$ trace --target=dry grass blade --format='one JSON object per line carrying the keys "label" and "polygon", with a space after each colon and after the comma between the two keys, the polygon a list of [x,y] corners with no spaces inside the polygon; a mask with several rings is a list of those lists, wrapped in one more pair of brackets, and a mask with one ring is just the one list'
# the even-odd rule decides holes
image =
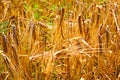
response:
{"label": "dry grass blade", "polygon": [[120,35],[119,31],[119,27],[118,20],[116,16],[116,14],[114,10],[112,10],[112,12],[114,19],[116,27],[116,30],[119,35]]}
{"label": "dry grass blade", "polygon": [[33,39],[36,40],[36,30],[35,32],[36,28],[35,30],[35,25],[33,25],[33,32],[32,30]]}
{"label": "dry grass blade", "polygon": [[100,51],[100,56],[102,53],[102,40],[101,35],[98,35],[98,39]]}
{"label": "dry grass blade", "polygon": [[60,24],[59,24],[61,31],[61,35],[64,40],[63,28],[63,22],[65,10],[64,7],[61,11],[61,13]]}
{"label": "dry grass blade", "polygon": [[43,28],[49,28],[49,26],[48,25],[41,22],[38,22],[38,26],[39,25]]}
{"label": "dry grass blade", "polygon": [[69,13],[69,22],[68,23],[71,34],[73,31],[73,21],[72,20],[73,16],[73,12],[71,10]]}
{"label": "dry grass blade", "polygon": [[14,46],[12,44],[11,48],[12,46],[12,51],[13,51],[12,55],[14,60],[16,64],[16,66],[19,66],[18,55]]}
{"label": "dry grass blade", "polygon": [[12,2],[8,1],[2,1],[4,4],[5,9],[4,10],[4,18],[7,16],[8,8],[9,10],[10,4]]}
{"label": "dry grass blade", "polygon": [[100,24],[99,23],[101,11],[101,6],[98,5],[96,6],[98,10],[97,18],[96,22],[97,20],[96,25]]}
{"label": "dry grass blade", "polygon": [[2,36],[3,42],[2,41],[3,45],[3,51],[7,53],[8,49],[7,45],[8,43],[7,42],[7,38],[5,34],[3,32]]}
{"label": "dry grass blade", "polygon": [[8,71],[12,77],[14,79],[18,78],[18,75],[16,71],[14,66],[9,58],[1,51],[0,50],[0,54],[1,54],[3,59]]}
{"label": "dry grass blade", "polygon": [[[80,37],[74,37],[70,39],[69,38],[70,43],[75,44],[71,42],[75,40],[77,42],[77,46],[80,46],[80,44],[84,44],[86,46],[90,49],[92,49],[92,48],[89,44],[84,38]],[[82,43],[79,43],[80,42]],[[72,47],[73,47],[73,46],[72,45]],[[82,47],[83,47],[83,46],[82,45]]]}
{"label": "dry grass blade", "polygon": [[58,57],[62,55],[66,55],[69,51],[69,49],[65,49],[58,51],[53,54],[53,56],[57,56]]}
{"label": "dry grass blade", "polygon": [[11,25],[12,29],[13,39],[16,45],[18,46],[19,45],[17,36],[16,31],[16,26],[15,25]]}
{"label": "dry grass blade", "polygon": [[109,32],[109,26],[107,24],[106,31],[106,43],[108,48],[109,39],[111,37],[109,36],[110,34],[109,35],[110,30]]}
{"label": "dry grass blade", "polygon": [[10,66],[10,64],[6,56],[3,56],[4,61],[9,72],[14,79],[14,75],[12,70]]}
{"label": "dry grass blade", "polygon": [[97,33],[100,34],[102,33],[103,24],[101,24],[99,28]]}
{"label": "dry grass blade", "polygon": [[46,68],[45,72],[46,76],[46,80],[50,78],[49,77],[53,68],[52,63],[53,65],[53,60],[52,55],[50,55]]}
{"label": "dry grass blade", "polygon": [[81,19],[81,15],[79,15],[78,18],[78,24],[80,32],[81,35],[82,33],[82,26]]}

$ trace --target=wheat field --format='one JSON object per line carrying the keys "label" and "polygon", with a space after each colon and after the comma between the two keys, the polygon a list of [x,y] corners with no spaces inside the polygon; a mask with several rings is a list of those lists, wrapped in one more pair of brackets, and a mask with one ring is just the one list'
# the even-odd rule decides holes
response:
{"label": "wheat field", "polygon": [[120,0],[0,0],[0,80],[120,80]]}

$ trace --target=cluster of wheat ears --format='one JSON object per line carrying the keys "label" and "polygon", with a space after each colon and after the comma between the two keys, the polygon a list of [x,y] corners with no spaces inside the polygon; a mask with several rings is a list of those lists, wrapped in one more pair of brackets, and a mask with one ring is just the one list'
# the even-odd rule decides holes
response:
{"label": "cluster of wheat ears", "polygon": [[[0,0],[0,80],[119,80],[120,78],[120,0],[99,0],[101,1],[93,0],[36,0]],[[39,4],[38,5],[34,7],[35,4]],[[48,24],[49,21],[52,25]]]}

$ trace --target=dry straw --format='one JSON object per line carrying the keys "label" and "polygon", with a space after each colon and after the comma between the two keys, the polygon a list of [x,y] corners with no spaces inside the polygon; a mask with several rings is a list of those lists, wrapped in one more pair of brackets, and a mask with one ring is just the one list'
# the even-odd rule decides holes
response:
{"label": "dry straw", "polygon": [[0,40],[2,40],[0,47],[0,79],[3,80],[107,80],[105,79],[112,80],[120,80],[120,57],[119,30],[120,6],[120,2],[117,0],[110,1],[106,0],[101,1],[101,2],[93,0],[67,0],[63,1],[53,0],[46,0],[43,1],[39,0],[13,0],[9,1],[0,1],[0,5],[5,6],[1,8],[3,12],[0,12],[0,17],[2,22],[0,22],[0,27],[6,25],[3,23],[7,20],[9,20],[7,27],[7,31],[3,30],[0,36]]}

